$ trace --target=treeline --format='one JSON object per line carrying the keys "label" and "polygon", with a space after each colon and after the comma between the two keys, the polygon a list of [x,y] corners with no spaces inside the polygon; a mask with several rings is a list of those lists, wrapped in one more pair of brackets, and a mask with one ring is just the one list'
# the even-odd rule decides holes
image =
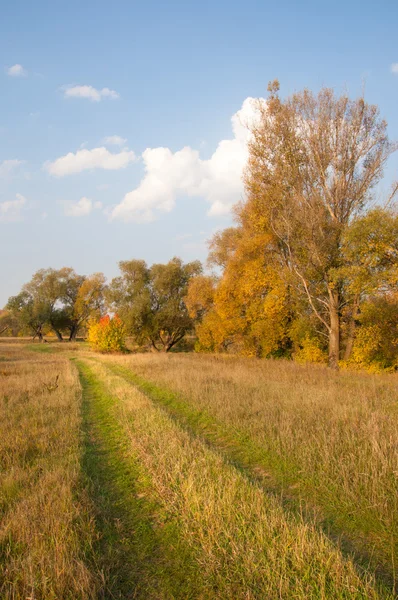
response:
{"label": "treeline", "polygon": [[66,331],[70,340],[92,320],[109,311],[118,314],[137,343],[168,351],[180,342],[188,332],[196,332],[196,350],[211,352],[230,352],[259,357],[290,357],[305,361],[328,362],[333,369],[342,363],[375,369],[395,369],[398,364],[398,218],[393,202],[398,186],[394,186],[382,206],[373,203],[386,161],[397,147],[388,140],[386,123],[380,119],[378,109],[361,98],[354,100],[325,88],[316,95],[307,90],[283,100],[279,95],[279,84],[272,82],[267,101],[258,102],[256,119],[251,128],[248,164],[244,175],[246,198],[235,210],[235,226],[216,234],[210,243],[209,265],[216,268],[212,275],[204,275],[199,262],[184,264],[177,257],[165,265],[147,266],[145,261],[120,262],[121,275],[107,284],[100,273],[84,279],[70,269],[39,271],[17,297],[10,299],[0,322],[12,320],[40,337],[45,327],[51,328],[60,339]]}
{"label": "treeline", "polygon": [[194,330],[194,321],[189,315],[184,300],[187,294],[189,282],[203,271],[199,261],[184,264],[179,258],[174,258],[166,264],[156,264],[149,268],[143,260],[123,261],[119,263],[121,274],[107,285],[105,277],[101,272],[88,277],[78,275],[72,268],[52,269],[43,269],[34,274],[30,282],[26,283],[18,295],[10,298],[0,318],[0,332],[17,335],[28,334],[43,341],[45,335],[51,332],[56,335],[59,341],[66,339],[73,342],[79,333],[85,335],[89,322],[98,320],[108,312],[117,313],[124,323],[127,331],[134,339],[139,346],[149,345],[154,349],[168,351],[181,341],[188,332]]}

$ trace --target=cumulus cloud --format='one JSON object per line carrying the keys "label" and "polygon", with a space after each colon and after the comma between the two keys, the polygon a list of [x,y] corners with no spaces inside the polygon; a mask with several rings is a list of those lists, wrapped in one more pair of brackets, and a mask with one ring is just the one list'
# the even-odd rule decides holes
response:
{"label": "cumulus cloud", "polygon": [[21,77],[26,76],[27,73],[25,69],[20,64],[16,64],[12,66],[7,68],[6,71],[9,76],[16,77]]}
{"label": "cumulus cloud", "polygon": [[103,139],[103,143],[106,145],[122,146],[127,143],[127,139],[123,138],[122,137],[117,135],[112,135],[114,136],[108,136]]}
{"label": "cumulus cloud", "polygon": [[59,158],[52,162],[48,161],[44,164],[44,168],[52,175],[60,177],[81,172],[85,170],[101,169],[108,170],[118,170],[124,168],[129,164],[135,160],[135,155],[133,151],[124,150],[118,153],[111,153],[104,147],[99,147],[91,150],[85,149],[81,149],[74,153],[71,152]]}
{"label": "cumulus cloud", "polygon": [[21,213],[23,208],[26,203],[26,198],[20,194],[16,194],[16,199],[0,203],[0,222],[4,222],[6,223],[18,221],[21,219]]}
{"label": "cumulus cloud", "polygon": [[80,217],[89,215],[93,209],[99,209],[103,206],[101,202],[94,202],[90,199],[83,196],[80,200],[75,203],[64,203],[64,215],[71,217]]}
{"label": "cumulus cloud", "polygon": [[17,159],[14,159],[10,160],[5,160],[2,162],[0,162],[0,178],[4,178],[10,175],[14,169],[15,170],[18,167],[23,164],[24,161],[22,161]]}
{"label": "cumulus cloud", "polygon": [[398,74],[398,63],[393,63],[391,66],[391,72],[395,74]]}
{"label": "cumulus cloud", "polygon": [[62,88],[64,92],[64,97],[69,98],[84,98],[94,102],[98,102],[105,98],[117,99],[121,96],[117,92],[106,87],[99,90],[89,85],[73,85],[69,86],[65,86]]}
{"label": "cumulus cloud", "polygon": [[233,137],[219,142],[215,151],[209,159],[205,160],[200,157],[199,151],[187,146],[176,152],[164,147],[146,149],[142,155],[145,170],[145,174],[138,187],[126,194],[121,202],[111,211],[111,218],[127,221],[144,222],[152,221],[159,212],[169,212],[174,208],[177,196],[198,197],[204,198],[210,205],[208,213],[211,217],[228,214],[231,208],[243,195],[242,173],[248,157],[247,143],[249,135],[248,126],[254,123],[257,114],[256,101],[252,98],[247,98],[239,111],[231,117]]}

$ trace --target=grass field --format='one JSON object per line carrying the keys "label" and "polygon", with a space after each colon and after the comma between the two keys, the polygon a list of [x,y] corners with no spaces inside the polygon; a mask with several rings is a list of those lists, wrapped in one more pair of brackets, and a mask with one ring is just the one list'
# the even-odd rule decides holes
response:
{"label": "grass field", "polygon": [[205,356],[191,354],[106,356],[91,353],[84,344],[26,344],[1,341],[0,348],[0,599],[19,599],[227,599],[396,598],[398,551],[398,419],[397,376],[333,373],[327,369],[284,362]]}

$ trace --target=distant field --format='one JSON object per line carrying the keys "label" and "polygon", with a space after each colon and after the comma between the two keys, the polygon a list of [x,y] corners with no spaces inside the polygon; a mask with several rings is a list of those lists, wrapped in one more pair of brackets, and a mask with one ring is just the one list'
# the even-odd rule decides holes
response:
{"label": "distant field", "polygon": [[0,350],[0,599],[36,599],[228,599],[395,598],[398,560],[398,375],[336,374],[324,368],[274,361],[262,361],[189,354],[106,356],[91,353],[84,344],[43,344],[1,339]]}

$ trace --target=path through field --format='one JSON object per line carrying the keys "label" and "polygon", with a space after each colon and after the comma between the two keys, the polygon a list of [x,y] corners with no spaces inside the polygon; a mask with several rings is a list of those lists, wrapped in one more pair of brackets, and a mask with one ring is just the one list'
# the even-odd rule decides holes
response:
{"label": "path through field", "polygon": [[111,557],[123,556],[122,561],[111,565],[106,552],[104,564],[109,569],[108,578],[115,590],[123,590],[120,597],[129,597],[128,592],[142,598],[311,598],[363,598],[378,597],[372,585],[358,576],[352,563],[344,559],[325,536],[299,518],[285,513],[277,499],[264,494],[263,490],[192,433],[188,433],[136,387],[98,361],[81,360],[77,362],[82,382],[89,450],[87,471],[95,486],[100,514],[110,516],[118,525],[103,524],[103,540]]}
{"label": "path through field", "polygon": [[[5,523],[24,497],[14,498],[2,507],[3,525],[0,531],[0,596],[8,600],[29,597],[36,600],[53,598],[170,600],[177,599],[341,599],[394,598],[391,581],[375,576],[369,563],[367,570],[354,556],[350,557],[337,540],[332,540],[308,512],[300,510],[294,499],[279,494],[272,473],[265,473],[256,460],[256,452],[246,453],[250,440],[241,437],[239,446],[231,431],[186,403],[178,401],[177,396],[136,374],[119,361],[80,352],[34,354],[36,362],[41,365],[44,379],[62,368],[80,412],[80,424],[75,433],[79,438],[79,472],[72,486],[71,502],[79,514],[75,518],[76,535],[83,535],[80,549],[65,541],[63,550],[72,564],[78,552],[85,575],[73,573],[73,589],[56,587],[46,576],[46,548],[32,556],[26,543]],[[2,363],[15,377],[19,369],[28,368],[32,355],[25,351],[21,360],[14,351]],[[62,534],[53,527],[52,544],[61,544]],[[36,540],[43,535],[38,521],[30,535]],[[54,398],[48,390],[40,394],[41,404]],[[17,554],[19,562],[19,578],[11,567]],[[15,405],[21,400],[15,391]],[[5,397],[12,400],[12,390]]]}

